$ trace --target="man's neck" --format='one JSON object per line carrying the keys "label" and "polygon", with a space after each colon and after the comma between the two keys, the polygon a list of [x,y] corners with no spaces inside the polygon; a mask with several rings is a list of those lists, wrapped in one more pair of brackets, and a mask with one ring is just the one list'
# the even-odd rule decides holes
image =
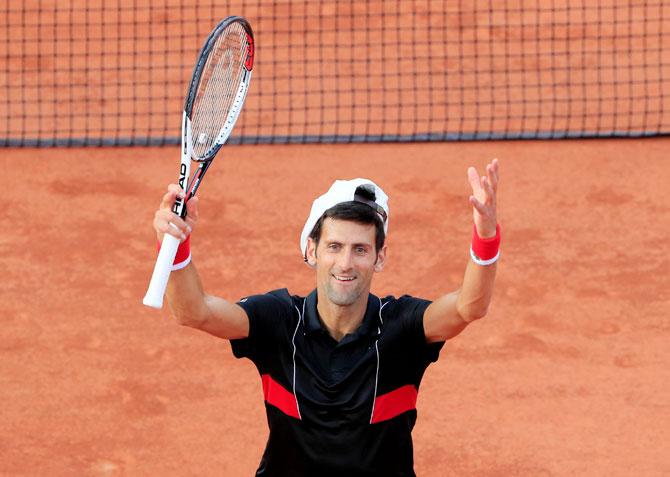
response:
{"label": "man's neck", "polygon": [[363,297],[352,305],[344,306],[333,304],[324,293],[318,291],[317,311],[321,320],[329,333],[335,340],[339,341],[346,335],[354,332],[361,324],[364,318],[367,308],[368,294]]}

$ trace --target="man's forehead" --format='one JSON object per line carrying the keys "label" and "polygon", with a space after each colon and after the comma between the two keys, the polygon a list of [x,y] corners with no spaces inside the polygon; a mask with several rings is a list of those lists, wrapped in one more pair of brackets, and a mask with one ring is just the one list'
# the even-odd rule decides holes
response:
{"label": "man's forehead", "polygon": [[374,224],[365,224],[353,221],[328,217],[323,221],[321,235],[321,239],[327,241],[336,241],[344,243],[349,242],[374,244],[376,235],[376,229]]}

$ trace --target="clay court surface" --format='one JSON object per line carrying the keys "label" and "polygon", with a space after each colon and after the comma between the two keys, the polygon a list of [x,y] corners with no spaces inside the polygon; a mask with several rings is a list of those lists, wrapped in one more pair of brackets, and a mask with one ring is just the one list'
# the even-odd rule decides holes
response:
{"label": "clay court surface", "polygon": [[[466,262],[471,224],[465,168],[501,158],[499,212],[504,234],[497,286],[490,314],[444,347],[439,361],[430,367],[420,388],[415,443],[415,468],[419,476],[657,476],[670,474],[670,289],[668,285],[670,220],[668,139],[461,143],[394,145],[227,147],[201,187],[202,218],[194,237],[194,258],[209,292],[233,299],[283,286],[300,295],[314,287],[314,273],[301,262],[297,239],[313,198],[327,189],[334,178],[371,177],[390,194],[389,262],[372,287],[376,294],[411,294],[432,299],[459,286]],[[250,361],[233,359],[228,342],[173,324],[166,314],[141,305],[156,254],[151,219],[166,184],[177,177],[178,149],[4,149],[0,157],[7,185],[0,243],[4,273],[0,304],[0,424],[0,475],[175,475],[253,476],[267,437],[260,378]]]}

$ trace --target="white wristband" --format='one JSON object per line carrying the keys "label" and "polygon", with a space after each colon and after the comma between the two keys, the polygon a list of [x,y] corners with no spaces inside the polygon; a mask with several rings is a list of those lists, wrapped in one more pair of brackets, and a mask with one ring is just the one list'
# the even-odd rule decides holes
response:
{"label": "white wristband", "polygon": [[500,249],[498,252],[495,257],[492,258],[487,260],[483,260],[476,256],[471,246],[470,251],[470,253],[472,261],[477,264],[482,266],[486,266],[490,265],[494,263],[499,259],[500,255]]}
{"label": "white wristband", "polygon": [[173,264],[171,269],[172,271],[176,271],[181,269],[185,267],[191,262],[192,257],[190,252],[188,256],[186,259],[179,263]]}

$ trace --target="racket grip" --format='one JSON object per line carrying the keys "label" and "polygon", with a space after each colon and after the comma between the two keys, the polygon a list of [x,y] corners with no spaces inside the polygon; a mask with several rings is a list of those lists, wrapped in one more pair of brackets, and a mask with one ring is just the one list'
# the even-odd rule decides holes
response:
{"label": "racket grip", "polygon": [[165,234],[161,246],[147,292],[143,300],[144,305],[158,309],[162,308],[163,298],[174,260],[180,243],[179,239],[169,234]]}

